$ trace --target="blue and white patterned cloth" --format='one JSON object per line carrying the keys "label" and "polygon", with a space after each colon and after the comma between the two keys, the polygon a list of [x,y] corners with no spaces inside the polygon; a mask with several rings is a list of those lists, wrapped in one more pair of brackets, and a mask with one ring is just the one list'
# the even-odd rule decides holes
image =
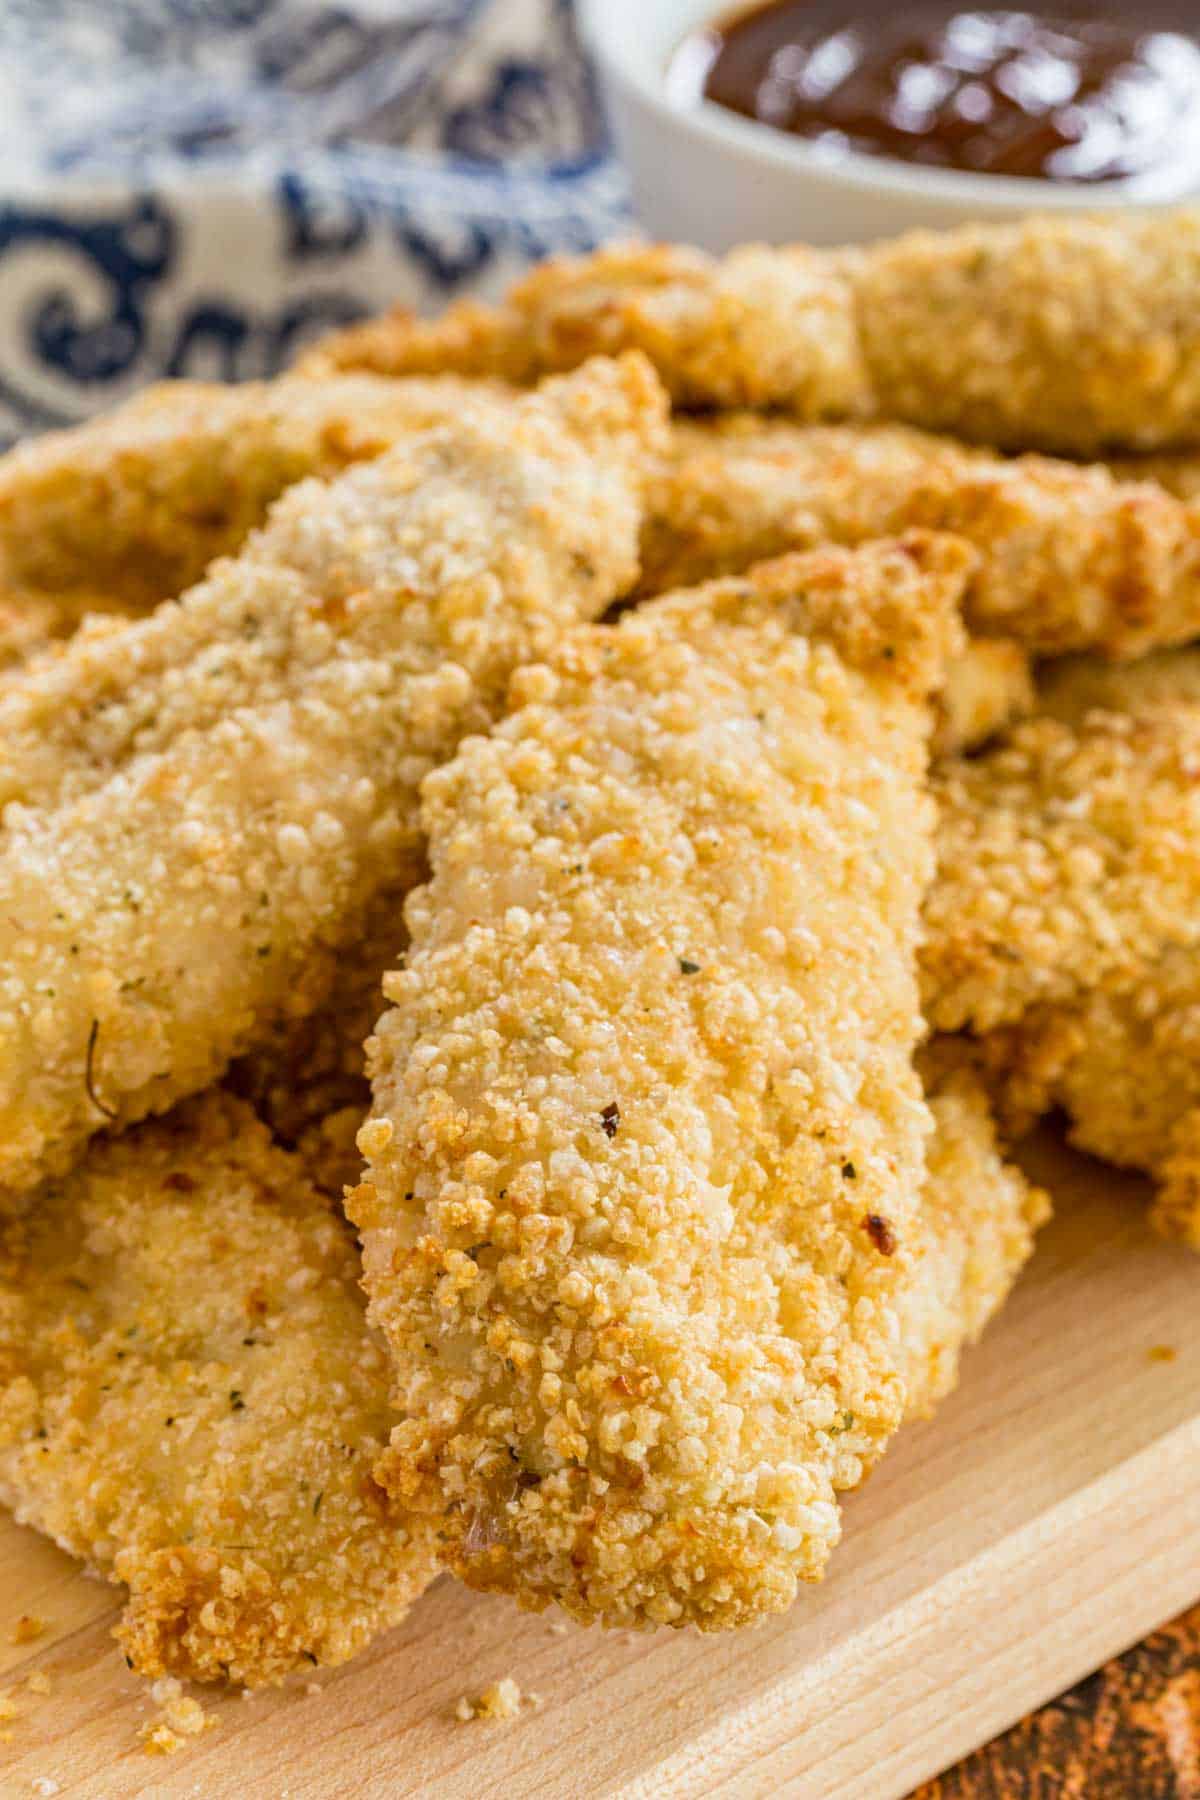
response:
{"label": "blue and white patterned cloth", "polygon": [[629,229],[624,182],[610,159],[593,82],[578,47],[567,0],[79,0],[0,0],[0,438],[80,419],[163,374],[236,379],[275,371],[313,334],[399,300],[428,311],[469,290],[496,292],[523,266],[552,252],[583,250]]}

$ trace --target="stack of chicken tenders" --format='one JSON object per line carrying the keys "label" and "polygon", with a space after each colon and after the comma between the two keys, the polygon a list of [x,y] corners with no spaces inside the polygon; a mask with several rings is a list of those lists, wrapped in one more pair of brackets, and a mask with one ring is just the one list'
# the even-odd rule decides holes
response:
{"label": "stack of chicken tenders", "polygon": [[1015,1280],[1050,1209],[1006,1149],[1052,1110],[1080,1147],[1152,1177],[1156,1227],[1200,1249],[1200,213],[1033,221],[846,250],[622,248],[538,269],[495,308],[465,302],[431,323],[396,314],[334,336],[274,383],[158,386],[102,421],[22,445],[0,462],[0,1499],[129,1594],[118,1636],[136,1670],[255,1685],[347,1658],[398,1619],[438,1572],[608,1626],[737,1627],[789,1606],[837,1546],[840,1496],[861,1483],[907,1418],[929,1414]]}

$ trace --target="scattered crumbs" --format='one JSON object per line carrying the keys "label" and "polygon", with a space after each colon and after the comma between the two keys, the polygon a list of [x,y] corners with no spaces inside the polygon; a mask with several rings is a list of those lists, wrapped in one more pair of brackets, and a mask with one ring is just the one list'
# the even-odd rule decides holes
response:
{"label": "scattered crumbs", "polygon": [[1147,1353],[1148,1359],[1152,1362],[1170,1363],[1176,1360],[1178,1353],[1174,1346],[1159,1344],[1151,1347]]}
{"label": "scattered crumbs", "polygon": [[217,1725],[216,1714],[207,1714],[199,1702],[183,1693],[183,1683],[174,1677],[164,1677],[154,1682],[151,1688],[151,1697],[160,1710],[158,1718],[142,1726],[138,1732],[144,1748],[150,1754],[169,1755],[175,1753],[188,1737],[195,1737]]}
{"label": "scattered crumbs", "polygon": [[26,1680],[26,1686],[30,1693],[40,1695],[48,1695],[51,1691],[51,1682],[49,1674],[43,1670],[38,1670],[31,1673]]}
{"label": "scattered crumbs", "polygon": [[47,1776],[34,1777],[32,1784],[32,1791],[36,1796],[51,1797],[59,1794],[61,1790],[60,1783],[54,1778]]}
{"label": "scattered crumbs", "polygon": [[318,1681],[310,1680],[305,1684],[304,1691],[306,1695],[313,1696],[319,1696],[323,1691],[322,1685]]}
{"label": "scattered crumbs", "polygon": [[48,1620],[34,1614],[22,1614],[18,1619],[10,1634],[10,1641],[14,1646],[34,1641],[45,1633],[48,1628]]}
{"label": "scattered crumbs", "polygon": [[549,1628],[552,1634],[558,1636],[564,1636],[568,1634],[569,1628],[565,1621],[557,1620],[551,1622]]}
{"label": "scattered crumbs", "polygon": [[[504,1677],[485,1688],[481,1694],[473,1700],[467,1696],[460,1697],[454,1708],[455,1717],[464,1723],[477,1718],[493,1722],[509,1721],[519,1716],[524,1698],[516,1681],[510,1677]],[[540,1704],[540,1700],[531,1695],[527,1697],[527,1704]]]}
{"label": "scattered crumbs", "polygon": [[0,1690],[0,1724],[11,1722],[21,1716],[10,1689]]}

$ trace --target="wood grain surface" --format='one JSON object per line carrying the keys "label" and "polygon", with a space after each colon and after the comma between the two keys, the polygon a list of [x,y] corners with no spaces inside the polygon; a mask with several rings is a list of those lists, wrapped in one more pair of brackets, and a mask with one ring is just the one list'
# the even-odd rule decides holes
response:
{"label": "wood grain surface", "polygon": [[1200,1607],[1195,1607],[979,1751],[943,1777],[922,1786],[912,1800],[1200,1800]]}
{"label": "wood grain surface", "polygon": [[[401,1627],[345,1669],[254,1698],[204,1696],[217,1725],[169,1760],[148,1756],[137,1734],[156,1709],[111,1644],[115,1596],[34,1536],[0,1519],[0,1675],[19,1716],[0,1727],[0,1795],[15,1800],[43,1793],[88,1800],[392,1800],[405,1796],[666,1800],[719,1793],[839,1800],[899,1800],[1200,1598],[1200,1262],[1150,1237],[1139,1188],[1044,1145],[1034,1171],[1056,1191],[1061,1209],[1020,1287],[936,1420],[906,1433],[847,1509],[846,1534],[827,1581],[761,1630],[722,1637],[594,1633],[438,1582]],[[1200,1794],[1186,1762],[1199,1682],[1191,1639],[1176,1629],[926,1790],[923,1800],[1027,1794],[1038,1800],[1153,1800]],[[454,1704],[504,1674],[541,1699],[510,1724],[460,1723]],[[36,1642],[13,1642],[24,1612],[50,1622]],[[1117,1758],[1111,1787],[1098,1787],[1101,1754]]]}

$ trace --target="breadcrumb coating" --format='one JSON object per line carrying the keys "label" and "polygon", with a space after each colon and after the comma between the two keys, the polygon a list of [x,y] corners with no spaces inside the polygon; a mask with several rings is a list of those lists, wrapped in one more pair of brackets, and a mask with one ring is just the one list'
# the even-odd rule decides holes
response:
{"label": "breadcrumb coating", "polygon": [[[1153,1217],[1161,1229],[1200,1248],[1200,1129],[1200,944],[1194,922],[1197,906],[1195,786],[1200,769],[1200,654],[1184,648],[1118,666],[1079,656],[1040,670],[1038,702],[1048,718],[1027,734],[1048,753],[1031,781],[1007,787],[997,810],[1000,787],[980,764],[972,790],[960,786],[943,824],[943,869],[955,864],[926,907],[931,930],[926,959],[943,985],[980,979],[991,960],[1003,1020],[997,1029],[994,1009],[976,1011],[971,1022],[985,1031],[977,1055],[1011,1132],[1020,1133],[1053,1108],[1066,1110],[1071,1139],[1080,1149],[1152,1175],[1158,1188]],[[964,880],[976,832],[999,868],[990,902]],[[1047,992],[1040,979],[1022,988],[1007,962],[1026,962],[1035,940],[1046,963],[1065,977]],[[976,935],[963,965],[942,939],[973,907]],[[1081,842],[1100,858],[1078,883],[1056,872],[1078,854]],[[1027,822],[1020,847],[1003,849],[1003,835],[1022,812]],[[1007,928],[1005,906],[1021,905],[1021,930]],[[1030,878],[1037,858],[1030,833],[1045,857],[1036,881]]]}
{"label": "breadcrumb coating", "polygon": [[1107,470],[1036,456],[1007,459],[903,426],[803,427],[738,415],[725,420],[676,424],[671,456],[654,486],[643,548],[643,589],[650,592],[737,571],[752,561],[828,541],[851,544],[917,527],[955,532],[975,546],[980,558],[967,592],[965,613],[973,632],[1017,639],[1027,650],[1043,656],[1084,648],[1122,659],[1200,635],[1200,511],[1148,484],[1121,483]]}
{"label": "breadcrumb coating", "polygon": [[18,1516],[130,1592],[117,1637],[137,1672],[258,1685],[315,1662],[339,1664],[400,1617],[434,1573],[430,1528],[397,1510],[370,1472],[390,1429],[385,1353],[366,1325],[355,1244],[343,1221],[241,1102],[212,1093],[114,1142],[95,1144],[77,1170],[0,1227],[0,1495]]}
{"label": "breadcrumb coating", "polygon": [[855,416],[867,404],[867,382],[858,347],[846,270],[854,256],[748,245],[719,260],[686,246],[631,244],[607,247],[584,259],[548,259],[522,278],[497,308],[465,299],[431,322],[402,309],[324,339],[308,352],[299,369],[313,376],[358,369],[386,376],[452,373],[524,383],[575,367],[592,355],[637,350],[648,356],[677,406],[784,407],[810,418]]}
{"label": "breadcrumb coating", "polygon": [[1200,946],[1200,713],[1178,708],[1149,716],[1091,712],[1078,728],[1047,717],[1030,720],[974,759],[949,758],[935,768],[933,786],[939,809],[937,877],[926,904],[923,989],[928,1017],[936,1029],[986,1031],[1018,1019],[1034,1005],[1072,1003],[1089,991],[1133,986],[1167,948]]}
{"label": "breadcrumb coating", "polygon": [[970,553],[954,540],[916,536],[902,543],[796,557],[573,634],[513,684],[514,713],[488,738],[473,738],[424,785],[433,879],[408,902],[412,948],[370,1051],[375,1111],[359,1138],[370,1172],[347,1204],[361,1230],[371,1314],[393,1349],[400,1423],[379,1472],[402,1503],[439,1517],[443,1559],[473,1586],[508,1590],[534,1609],[556,1599],[581,1620],[729,1627],[789,1605],[801,1581],[818,1579],[840,1531],[836,1492],[857,1485],[900,1421],[906,1403],[896,1297],[912,1268],[929,1115],[910,1058],[920,1028],[914,971],[921,896],[931,870],[931,806],[924,784],[929,694],[958,638],[957,605]]}
{"label": "breadcrumb coating", "polygon": [[1095,456],[1109,448],[1135,450],[1195,445],[1200,435],[1200,210],[1034,217],[1009,224],[967,227],[951,232],[915,232],[873,248],[857,268],[856,294],[863,347],[880,413],[1001,447]]}
{"label": "breadcrumb coating", "polygon": [[940,233],[917,232],[855,252],[742,247],[720,261],[666,246],[627,246],[575,261],[552,261],[521,281],[498,308],[465,303],[429,325],[402,311],[327,339],[305,361],[312,372],[359,368],[392,374],[492,374],[518,382],[570,366],[597,352],[636,346],[652,359],[679,405],[777,408],[807,420],[871,413],[1002,447],[1092,456],[1111,449],[1191,448],[1200,438],[1200,210],[1085,216],[1052,215]]}
{"label": "breadcrumb coating", "polygon": [[1050,1198],[1000,1153],[986,1088],[952,1039],[938,1040],[918,1059],[934,1121],[922,1198],[921,1230],[911,1283],[902,1291],[899,1307],[901,1341],[907,1353],[907,1418],[926,1418],[956,1385],[962,1349],[976,1342],[1009,1293],[1033,1250],[1035,1234],[1051,1217]]}
{"label": "breadcrumb coating", "polygon": [[289,379],[232,386],[190,381],[167,382],[148,388],[120,408],[84,425],[27,440],[0,458],[0,579],[10,585],[44,591],[56,599],[60,614],[54,635],[65,635],[86,611],[103,610],[98,595],[115,611],[142,611],[194,584],[215,557],[235,551],[285,489],[307,476],[333,477],[352,464],[375,457],[405,434],[452,420],[476,388],[454,378],[400,383],[353,375],[322,382]]}
{"label": "breadcrumb coating", "polygon": [[644,360],[601,361],[522,399],[465,398],[454,423],[415,437],[327,486],[314,481],[290,489],[238,557],[220,562],[206,581],[148,618],[84,636],[3,686],[0,710],[0,1188],[19,1189],[65,1169],[97,1128],[127,1124],[204,1087],[285,1019],[313,1011],[331,986],[340,952],[361,933],[371,903],[419,848],[419,780],[499,707],[511,669],[543,652],[567,624],[599,613],[634,581],[645,469],[662,450],[665,400]]}

